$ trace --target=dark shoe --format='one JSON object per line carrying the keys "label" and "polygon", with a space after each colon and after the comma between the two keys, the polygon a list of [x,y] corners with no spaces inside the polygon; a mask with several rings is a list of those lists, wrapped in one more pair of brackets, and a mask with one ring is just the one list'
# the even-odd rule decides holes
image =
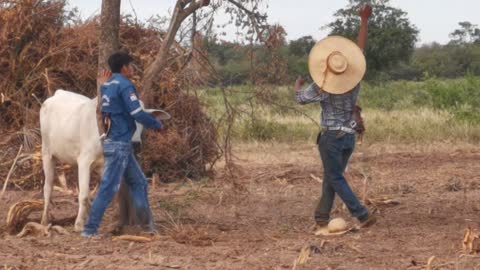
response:
{"label": "dark shoe", "polygon": [[316,232],[321,229],[328,226],[329,222],[330,221],[322,221],[324,220],[320,221],[316,220],[314,225],[312,225],[310,229],[312,230],[310,231]]}
{"label": "dark shoe", "polygon": [[317,226],[321,227],[328,226],[329,222],[329,220],[325,220],[319,221],[317,219],[316,224]]}
{"label": "dark shoe", "polygon": [[369,227],[373,225],[377,222],[377,220],[376,216],[374,212],[371,213],[370,212],[366,218],[359,218],[360,224],[360,228],[365,228]]}

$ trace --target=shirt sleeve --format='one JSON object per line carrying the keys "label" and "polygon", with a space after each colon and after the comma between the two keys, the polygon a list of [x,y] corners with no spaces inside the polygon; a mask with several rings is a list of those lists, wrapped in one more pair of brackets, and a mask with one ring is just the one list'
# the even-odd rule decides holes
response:
{"label": "shirt sleeve", "polygon": [[315,83],[313,83],[301,90],[297,91],[295,97],[296,101],[300,104],[306,104],[314,102],[319,102],[325,99],[325,96],[323,92]]}
{"label": "shirt sleeve", "polygon": [[162,127],[162,123],[158,120],[152,115],[144,111],[141,105],[136,92],[133,87],[129,87],[122,90],[121,93],[121,97],[128,111],[133,118],[142,125],[147,128],[158,129]]}

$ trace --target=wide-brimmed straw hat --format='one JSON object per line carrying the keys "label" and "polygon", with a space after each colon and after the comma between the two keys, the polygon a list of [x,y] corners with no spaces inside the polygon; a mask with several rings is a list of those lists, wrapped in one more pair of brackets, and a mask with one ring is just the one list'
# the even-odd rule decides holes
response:
{"label": "wide-brimmed straw hat", "polygon": [[317,42],[310,52],[308,64],[311,77],[318,86],[323,90],[329,93],[336,94],[341,94],[351,91],[362,79],[366,70],[366,62],[365,57],[362,51],[355,43],[348,39],[340,36],[330,36]]}

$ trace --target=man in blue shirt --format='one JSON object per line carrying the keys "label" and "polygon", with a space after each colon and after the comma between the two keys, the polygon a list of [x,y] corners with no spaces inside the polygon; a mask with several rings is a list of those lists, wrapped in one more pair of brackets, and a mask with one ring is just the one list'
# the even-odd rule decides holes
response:
{"label": "man in blue shirt", "polygon": [[108,64],[113,74],[106,82],[101,85],[101,106],[102,118],[106,127],[106,132],[103,144],[104,160],[105,160],[102,178],[97,194],[92,205],[87,223],[81,235],[87,237],[95,236],[100,223],[106,209],[119,189],[122,178],[130,189],[137,215],[137,219],[144,224],[151,222],[151,214],[147,192],[147,180],[135,158],[131,139],[136,129],[135,120],[145,127],[159,130],[163,127],[161,121],[143,110],[135,87],[129,79],[133,76],[132,58],[125,52],[116,52],[109,57]]}

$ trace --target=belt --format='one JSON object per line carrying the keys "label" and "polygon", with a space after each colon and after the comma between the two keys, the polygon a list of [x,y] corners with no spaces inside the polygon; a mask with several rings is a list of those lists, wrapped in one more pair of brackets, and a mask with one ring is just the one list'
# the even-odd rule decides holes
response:
{"label": "belt", "polygon": [[355,130],[354,129],[342,126],[343,127],[323,127],[323,130],[326,131],[342,131],[346,133],[353,134],[355,134]]}

